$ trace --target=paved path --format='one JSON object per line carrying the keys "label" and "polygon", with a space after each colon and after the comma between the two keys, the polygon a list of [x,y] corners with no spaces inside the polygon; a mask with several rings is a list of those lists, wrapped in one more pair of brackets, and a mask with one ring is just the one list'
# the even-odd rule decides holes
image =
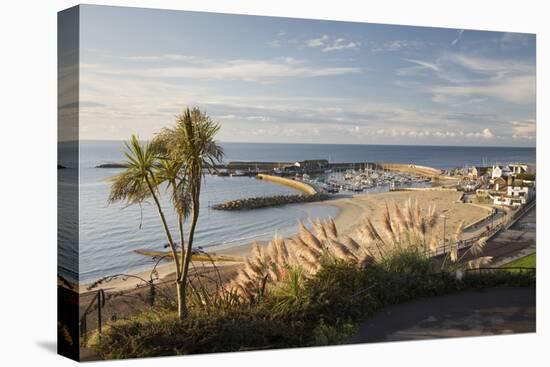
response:
{"label": "paved path", "polygon": [[508,229],[501,232],[487,242],[484,252],[484,256],[493,256],[493,266],[499,266],[536,252],[536,205],[527,212],[527,213]]}
{"label": "paved path", "polygon": [[504,222],[505,218],[505,213],[502,209],[496,208],[496,212],[488,217],[486,219],[475,225],[467,228],[464,232],[464,238],[470,238],[477,237],[484,234],[487,230],[487,227],[493,227],[498,225]]}
{"label": "paved path", "polygon": [[351,337],[348,343],[384,342],[391,341],[404,341],[469,336],[493,335],[535,332],[536,326],[536,306],[535,288],[494,288],[480,291],[467,291],[439,297],[417,300],[389,307],[371,317],[368,321],[361,325],[356,334]]}

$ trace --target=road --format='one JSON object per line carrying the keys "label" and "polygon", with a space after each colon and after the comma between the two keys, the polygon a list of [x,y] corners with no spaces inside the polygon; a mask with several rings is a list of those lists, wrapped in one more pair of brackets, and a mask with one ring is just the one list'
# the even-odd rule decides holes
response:
{"label": "road", "polygon": [[475,225],[470,227],[465,230],[465,238],[471,238],[476,237],[482,234],[487,231],[487,227],[491,227],[491,228],[500,224],[505,220],[505,212],[501,209],[495,208],[496,212],[492,216],[481,222]]}
{"label": "road", "polygon": [[498,266],[504,264],[521,257],[534,253],[536,250],[536,205],[520,219],[508,229],[500,232],[488,241],[484,252],[484,256],[493,256],[493,266]]}
{"label": "road", "polygon": [[374,315],[366,322],[361,325],[358,330],[349,340],[348,344],[396,341],[406,341],[469,336],[479,336],[521,333],[531,333],[536,331],[536,292],[534,288],[495,288],[478,291],[467,291],[444,296],[417,300],[389,307]]}

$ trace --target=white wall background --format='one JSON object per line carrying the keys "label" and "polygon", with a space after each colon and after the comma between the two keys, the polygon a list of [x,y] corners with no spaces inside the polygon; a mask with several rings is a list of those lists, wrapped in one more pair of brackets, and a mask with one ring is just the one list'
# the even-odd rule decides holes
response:
{"label": "white wall background", "polygon": [[[17,365],[62,366],[74,363],[55,354],[56,324],[56,42],[56,12],[73,5],[76,1],[55,0],[39,1],[2,1],[0,16],[0,84],[2,101],[0,105],[0,148],[1,152],[0,195],[0,273],[3,279],[0,300],[0,364],[7,366]],[[549,234],[548,217],[541,209],[549,204],[546,186],[548,182],[547,162],[543,159],[549,152],[548,144],[543,144],[549,137],[547,125],[549,92],[542,87],[549,84],[550,52],[550,27],[544,1],[463,0],[455,2],[437,0],[331,1],[309,0],[112,0],[93,2],[100,4],[325,19],[537,33],[538,69],[537,112],[538,214],[538,238],[544,239]],[[441,366],[488,365],[499,366],[540,365],[548,345],[549,315],[548,289],[543,290],[540,285],[548,281],[550,256],[545,241],[538,241],[538,335],[471,338],[440,341],[393,343],[370,345],[183,357],[115,362],[107,362],[101,365],[136,366],[212,365],[236,366],[253,365],[273,366],[310,365],[406,365]]]}

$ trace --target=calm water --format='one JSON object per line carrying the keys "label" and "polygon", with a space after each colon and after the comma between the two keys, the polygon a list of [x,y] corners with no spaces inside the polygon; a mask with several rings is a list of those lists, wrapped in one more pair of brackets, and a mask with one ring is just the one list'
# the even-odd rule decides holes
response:
{"label": "calm water", "polygon": [[[71,279],[87,282],[112,274],[137,271],[151,266],[151,259],[132,252],[137,249],[161,249],[166,242],[155,208],[150,204],[144,204],[141,209],[137,206],[125,207],[121,204],[107,205],[107,199],[110,187],[107,179],[121,171],[117,169],[98,169],[93,167],[102,163],[124,161],[121,153],[122,143],[113,141],[103,142],[85,141],[80,144],[80,162],[79,227],[72,216],[58,218],[64,231],[59,233],[60,240],[59,263],[62,274]],[[227,178],[207,176],[201,195],[201,212],[195,240],[196,246],[215,249],[247,243],[253,239],[264,240],[272,237],[277,229],[282,236],[295,232],[297,220],[337,215],[337,209],[331,206],[316,204],[298,204],[282,207],[236,212],[215,211],[210,209],[211,204],[239,198],[258,196],[296,193],[292,189],[252,178],[242,177]],[[497,148],[384,146],[224,143],[225,161],[291,161],[309,159],[328,159],[332,162],[387,162],[414,163],[440,168],[498,162],[535,162],[535,148]],[[75,169],[59,170],[59,186],[75,193],[76,187],[70,183],[70,178],[78,173]],[[62,149],[59,155],[61,164],[75,168],[78,164],[65,159]],[[71,234],[78,227],[79,251],[72,245]],[[174,213],[166,208],[169,221],[174,224]],[[79,269],[70,266],[79,259]],[[69,205],[65,200],[60,206]]]}
{"label": "calm water", "polygon": [[232,143],[224,144],[226,156],[226,161],[236,160],[249,161],[296,161],[310,159],[328,159],[331,163],[354,162],[382,162],[413,163],[443,169],[457,167],[477,165],[490,165],[494,163],[510,163],[514,162],[535,163],[535,148],[487,147],[454,147],[432,146],[407,146],[371,145],[277,144]]}

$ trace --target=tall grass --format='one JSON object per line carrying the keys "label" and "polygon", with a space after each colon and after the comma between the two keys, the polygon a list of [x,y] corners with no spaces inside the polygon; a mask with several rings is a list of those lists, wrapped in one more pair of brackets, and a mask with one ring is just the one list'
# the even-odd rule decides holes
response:
{"label": "tall grass", "polygon": [[[322,268],[323,262],[340,261],[362,268],[378,263],[389,271],[425,274],[439,270],[451,271],[459,267],[477,268],[490,263],[491,257],[479,257],[485,246],[486,238],[482,238],[459,256],[459,246],[463,241],[464,222],[460,223],[454,234],[455,240],[438,270],[434,261],[429,258],[437,249],[440,241],[435,229],[437,221],[437,211],[435,205],[424,209],[417,202],[410,199],[403,203],[395,203],[391,208],[386,204],[378,228],[370,217],[365,217],[359,226],[351,236],[340,234],[333,219],[313,221],[309,228],[299,221],[299,233],[287,241],[277,236],[266,245],[254,244],[252,256],[248,258],[236,279],[230,284],[229,288],[235,289],[240,296],[250,302],[257,302],[274,289],[293,289],[287,285],[295,281],[296,269],[300,269],[299,276],[303,278],[310,278]],[[478,257],[465,262],[474,255]]]}

